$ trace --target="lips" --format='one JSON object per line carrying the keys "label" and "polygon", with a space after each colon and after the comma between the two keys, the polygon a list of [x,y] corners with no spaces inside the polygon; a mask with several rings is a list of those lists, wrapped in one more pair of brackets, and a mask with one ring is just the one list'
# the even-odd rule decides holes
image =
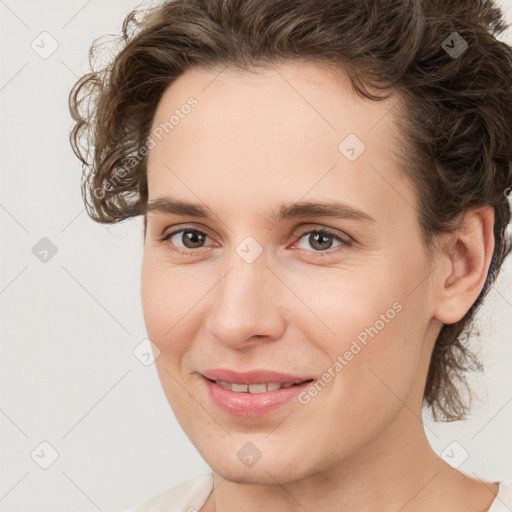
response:
{"label": "lips", "polygon": [[306,376],[302,377],[265,370],[257,370],[241,373],[225,369],[216,369],[202,372],[202,379],[206,386],[209,398],[223,412],[236,416],[255,417],[269,414],[293,400],[297,395],[309,385],[313,378]]}

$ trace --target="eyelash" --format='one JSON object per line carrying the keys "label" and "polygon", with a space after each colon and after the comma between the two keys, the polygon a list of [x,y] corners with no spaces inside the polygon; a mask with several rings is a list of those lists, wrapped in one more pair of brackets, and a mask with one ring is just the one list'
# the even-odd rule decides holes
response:
{"label": "eyelash", "polygon": [[[331,256],[332,254],[344,251],[348,247],[352,245],[351,241],[327,230],[323,228],[317,229],[305,229],[294,233],[293,236],[298,237],[298,241],[306,235],[314,233],[328,236],[343,244],[334,248],[321,251],[302,249],[298,250],[304,250],[315,253],[315,257],[322,257]],[[170,238],[179,233],[188,231],[189,232],[194,232],[210,238],[208,234],[196,228],[190,227],[184,227],[173,231],[160,237],[159,241],[163,243],[170,240]],[[182,255],[191,255],[204,247],[196,249],[190,249],[176,248],[175,246],[171,248],[172,251]]]}

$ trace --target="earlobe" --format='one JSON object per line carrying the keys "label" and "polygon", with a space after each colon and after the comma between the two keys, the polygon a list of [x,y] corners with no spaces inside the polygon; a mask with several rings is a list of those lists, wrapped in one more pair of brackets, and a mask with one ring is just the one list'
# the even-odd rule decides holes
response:
{"label": "earlobe", "polygon": [[484,286],[488,272],[495,244],[494,233],[494,209],[487,205],[467,211],[458,229],[452,236],[445,252],[439,256],[443,260],[439,263],[437,298],[434,317],[445,325],[455,323],[461,319],[475,302]]}

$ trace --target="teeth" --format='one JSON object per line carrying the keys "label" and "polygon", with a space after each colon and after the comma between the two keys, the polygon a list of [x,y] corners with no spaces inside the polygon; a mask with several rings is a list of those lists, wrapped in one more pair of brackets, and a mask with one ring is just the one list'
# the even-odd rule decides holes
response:
{"label": "teeth", "polygon": [[241,392],[248,392],[248,390],[249,386],[244,384],[236,384],[232,383],[231,385],[231,389],[232,391]]}
{"label": "teeth", "polygon": [[225,389],[236,392],[251,393],[261,393],[269,391],[275,391],[282,388],[288,388],[292,387],[295,383],[274,383],[252,384],[239,384],[231,383],[224,381],[215,381],[218,385]]}
{"label": "teeth", "polygon": [[259,393],[266,392],[267,390],[267,386],[264,382],[263,384],[252,384],[248,386],[248,391],[251,393]]}

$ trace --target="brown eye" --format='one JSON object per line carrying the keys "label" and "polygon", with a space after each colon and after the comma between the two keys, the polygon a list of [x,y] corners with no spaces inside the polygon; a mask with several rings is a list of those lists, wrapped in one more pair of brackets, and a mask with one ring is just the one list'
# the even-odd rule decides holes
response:
{"label": "brown eye", "polygon": [[170,242],[171,248],[177,252],[185,254],[189,251],[194,251],[194,249],[199,249],[203,247],[207,238],[211,238],[207,234],[199,230],[190,228],[185,228],[179,230],[173,231],[160,238],[162,242],[166,241]]}
{"label": "brown eye", "polygon": [[333,243],[334,236],[318,232],[313,232],[306,236],[308,236],[307,240],[311,247],[317,250],[321,251],[325,250],[330,249]]}
{"label": "brown eye", "polygon": [[[299,249],[304,250],[308,250],[309,252],[318,253],[319,256],[330,255],[333,253],[339,252],[345,249],[345,247],[350,245],[351,241],[329,231],[320,229],[312,230],[311,229],[298,234],[299,240],[298,245],[304,238],[303,246],[298,246]],[[336,241],[339,244],[333,246]]]}
{"label": "brown eye", "polygon": [[188,248],[192,249],[200,247],[204,243],[206,235],[203,233],[196,230],[185,230],[175,233],[175,235],[178,233],[182,233],[181,238],[177,238],[184,244],[185,248]]}

